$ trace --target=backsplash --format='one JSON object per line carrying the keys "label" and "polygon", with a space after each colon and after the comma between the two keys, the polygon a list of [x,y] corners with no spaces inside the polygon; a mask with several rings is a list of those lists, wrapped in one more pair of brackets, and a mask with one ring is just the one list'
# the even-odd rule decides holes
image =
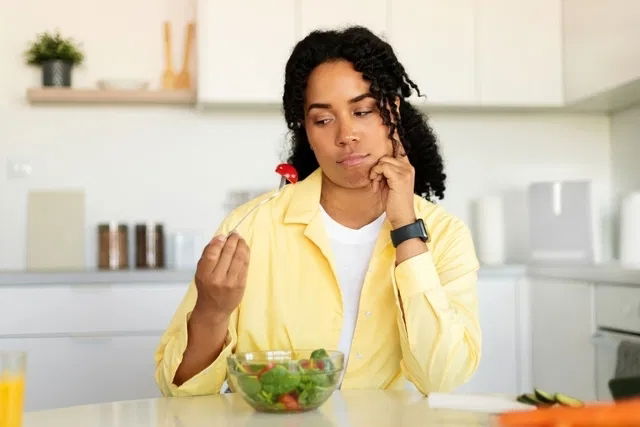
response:
{"label": "backsplash", "polygon": [[[212,235],[230,207],[229,191],[261,192],[276,188],[279,181],[273,169],[285,153],[286,128],[279,113],[262,111],[206,112],[176,108],[95,107],[29,107],[15,105],[2,108],[3,125],[0,129],[0,229],[0,269],[22,269],[25,265],[27,192],[33,189],[84,189],[86,196],[86,263],[90,268],[96,265],[96,224],[112,221],[131,223],[154,221],[165,223],[167,236],[178,230],[189,230],[198,236],[196,246],[202,247]],[[607,195],[610,188],[610,169],[609,120],[605,115],[468,113],[439,113],[432,116],[431,124],[440,138],[448,178],[445,207],[471,225],[471,201],[479,197],[492,194],[504,195],[511,203],[512,213],[505,218],[507,262],[522,261],[526,250],[527,223],[524,194],[529,182],[556,179],[590,179]],[[24,178],[8,178],[7,161],[10,157],[31,163],[32,174]]]}

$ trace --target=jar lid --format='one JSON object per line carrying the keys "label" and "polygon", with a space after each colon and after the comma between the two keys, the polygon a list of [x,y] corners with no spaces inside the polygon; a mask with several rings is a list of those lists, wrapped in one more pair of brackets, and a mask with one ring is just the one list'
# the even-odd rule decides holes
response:
{"label": "jar lid", "polygon": [[127,231],[128,226],[125,224],[105,223],[101,223],[97,225],[100,232],[107,232],[111,230],[115,231],[116,227],[119,232],[126,231]]}

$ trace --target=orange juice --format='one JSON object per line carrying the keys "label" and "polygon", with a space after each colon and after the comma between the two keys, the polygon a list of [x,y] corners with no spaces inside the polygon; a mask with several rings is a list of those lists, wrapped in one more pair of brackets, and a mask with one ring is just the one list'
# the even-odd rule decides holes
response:
{"label": "orange juice", "polygon": [[23,375],[0,375],[0,427],[21,427],[22,423],[22,419],[24,396],[25,381]]}

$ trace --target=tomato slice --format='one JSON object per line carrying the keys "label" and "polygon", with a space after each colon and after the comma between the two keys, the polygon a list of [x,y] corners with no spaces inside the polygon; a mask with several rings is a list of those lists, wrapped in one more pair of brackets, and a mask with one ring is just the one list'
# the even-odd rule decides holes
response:
{"label": "tomato slice", "polygon": [[300,409],[300,406],[296,398],[288,393],[281,395],[278,401],[284,405],[286,409],[291,410],[296,410]]}

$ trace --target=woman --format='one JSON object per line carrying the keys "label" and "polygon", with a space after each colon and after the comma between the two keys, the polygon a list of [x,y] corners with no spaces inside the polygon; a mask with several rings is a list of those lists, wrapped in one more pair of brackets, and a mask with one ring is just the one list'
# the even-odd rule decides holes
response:
{"label": "woman", "polygon": [[196,276],[163,338],[156,354],[156,378],[163,394],[176,396],[218,393],[226,375],[226,357],[235,351],[318,348],[341,349],[348,358],[342,388],[401,388],[407,378],[423,393],[452,390],[473,375],[480,358],[480,330],[477,317],[476,281],[478,265],[469,231],[463,223],[429,201],[434,196],[442,199],[445,189],[443,167],[434,136],[423,117],[405,100],[417,86],[410,80],[389,45],[364,28],[354,27],[341,31],[313,32],[295,46],[286,68],[283,102],[286,121],[292,136],[291,162],[304,180],[284,188],[283,193],[253,212],[237,231],[226,237],[235,222],[269,194],[237,208],[221,225],[217,236],[207,245],[198,264]]}

